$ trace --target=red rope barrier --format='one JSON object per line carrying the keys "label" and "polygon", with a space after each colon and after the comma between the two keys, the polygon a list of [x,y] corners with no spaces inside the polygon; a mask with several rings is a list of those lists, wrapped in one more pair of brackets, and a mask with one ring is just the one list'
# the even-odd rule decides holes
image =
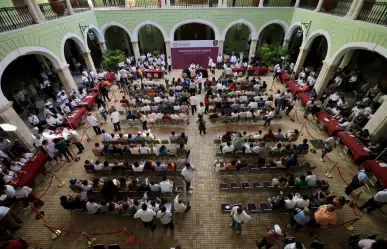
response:
{"label": "red rope barrier", "polygon": [[40,217],[45,224],[46,222],[46,221],[43,215],[42,216],[38,210],[37,211],[35,207],[32,206],[34,205],[30,205],[31,209],[35,212],[37,217]]}
{"label": "red rope barrier", "polygon": [[[116,231],[112,232],[100,233],[85,233],[88,235],[96,236],[100,236],[116,234],[121,233],[125,231],[125,229],[123,229]],[[65,229],[58,228],[56,227],[46,225],[50,228],[56,230],[60,230],[60,231],[72,234],[83,234],[84,232],[73,231]]]}
{"label": "red rope barrier", "polygon": [[81,143],[83,139],[86,131],[84,131],[80,140]]}
{"label": "red rope barrier", "polygon": [[345,180],[343,177],[339,167],[337,167],[339,174],[341,178],[347,186],[349,185]]}
{"label": "red rope barrier", "polygon": [[353,208],[353,212],[355,216],[360,217],[362,216],[360,215],[358,215],[357,212],[357,205],[358,201],[360,198],[361,193],[357,193],[359,194],[356,196],[356,198]]}
{"label": "red rope barrier", "polygon": [[37,198],[40,199],[43,197],[45,197],[43,196],[47,193],[51,186],[53,181],[53,177],[52,175],[49,183],[49,184],[47,188],[40,197]]}

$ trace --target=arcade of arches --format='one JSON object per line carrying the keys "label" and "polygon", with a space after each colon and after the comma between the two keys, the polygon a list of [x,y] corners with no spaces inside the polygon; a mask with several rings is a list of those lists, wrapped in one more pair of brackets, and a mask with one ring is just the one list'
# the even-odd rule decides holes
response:
{"label": "arcade of arches", "polygon": [[[215,150],[219,151],[219,147],[214,145],[214,140],[231,130],[242,131],[258,136],[257,131],[261,129],[266,133],[269,129],[262,126],[265,121],[249,122],[245,111],[235,112],[230,120],[234,120],[237,113],[238,124],[215,122],[209,118],[211,112],[203,114],[207,123],[201,123],[201,117],[199,117],[199,129],[203,130],[202,125],[206,126],[207,132],[204,136],[198,134],[197,120],[198,114],[188,111],[188,115],[174,115],[185,122],[181,125],[169,124],[167,111],[162,111],[164,104],[152,102],[154,94],[164,94],[164,86],[169,89],[162,98],[166,105],[173,108],[174,114],[181,114],[176,110],[181,110],[187,101],[198,105],[199,113],[206,109],[199,106],[202,101],[210,109],[217,109],[218,104],[207,103],[211,86],[202,91],[198,84],[197,88],[191,89],[195,85],[188,82],[187,92],[178,90],[177,86],[173,85],[178,79],[186,78],[190,73],[198,75],[191,80],[199,84],[202,75],[209,79],[208,84],[214,76],[215,80],[227,76],[232,83],[232,80],[243,82],[247,85],[254,84],[251,88],[255,97],[258,96],[257,89],[266,91],[267,95],[262,95],[258,101],[248,98],[249,102],[261,104],[268,109],[266,105],[270,105],[270,98],[277,90],[286,93],[287,85],[281,80],[272,78],[276,75],[276,71],[267,75],[251,74],[246,83],[244,81],[250,70],[261,69],[279,70],[271,65],[264,65],[261,59],[261,47],[265,44],[279,44],[286,50],[287,60],[277,58],[282,71],[286,71],[295,83],[299,84],[301,90],[295,89],[311,97],[315,94],[313,98],[326,99],[325,103],[330,111],[340,117],[338,114],[351,114],[343,120],[352,122],[353,127],[368,129],[375,143],[386,134],[387,130],[387,100],[383,94],[387,93],[387,72],[384,67],[387,63],[387,54],[380,50],[374,50],[368,49],[375,44],[360,44],[360,43],[345,45],[339,48],[334,48],[334,37],[330,37],[325,31],[318,32],[314,31],[309,33],[301,26],[289,25],[281,21],[268,23],[259,27],[245,20],[240,20],[225,24],[223,31],[208,21],[202,20],[196,20],[191,23],[180,22],[176,24],[169,30],[151,20],[138,24],[135,28],[131,29],[122,24],[112,22],[98,26],[91,25],[84,32],[84,38],[71,33],[64,36],[61,44],[57,44],[60,49],[59,55],[44,47],[26,47],[24,52],[10,53],[5,59],[0,62],[0,79],[1,85],[0,102],[5,103],[0,109],[0,122],[13,124],[17,125],[17,130],[9,134],[10,140],[19,139],[31,149],[35,146],[36,139],[34,127],[29,119],[30,112],[36,113],[39,119],[45,120],[46,110],[47,103],[62,97],[56,94],[62,90],[69,94],[75,92],[77,96],[82,96],[84,88],[90,90],[90,95],[82,100],[83,101],[94,94],[95,88],[89,85],[99,82],[90,75],[104,80],[101,83],[111,86],[118,77],[121,81],[131,72],[129,78],[131,78],[130,87],[134,86],[131,94],[126,94],[126,89],[100,88],[101,98],[97,97],[98,104],[90,107],[91,115],[97,117],[97,121],[88,119],[85,115],[78,129],[81,137],[85,136],[82,142],[86,148],[80,155],[81,159],[80,163],[71,162],[55,169],[67,183],[71,179],[93,179],[85,173],[82,166],[90,166],[94,169],[101,165],[94,160],[103,158],[96,158],[92,151],[97,151],[93,144],[106,138],[107,134],[100,136],[98,130],[88,129],[89,125],[98,126],[110,133],[116,134],[108,141],[122,141],[123,138],[120,133],[127,133],[136,134],[142,129],[146,130],[147,125],[152,125],[150,133],[160,140],[174,136],[171,132],[184,133],[189,137],[186,146],[190,150],[189,161],[197,167],[196,178],[193,182],[194,190],[184,187],[185,182],[181,179],[180,172],[172,175],[175,183],[182,186],[184,198],[192,200],[192,212],[196,212],[194,217],[179,217],[174,212],[175,231],[163,230],[159,228],[153,233],[145,233],[143,227],[133,221],[128,222],[132,233],[136,233],[138,248],[161,248],[162,246],[182,243],[188,248],[209,248],[208,244],[201,244],[193,245],[191,241],[197,241],[197,237],[207,241],[214,240],[215,248],[221,247],[228,248],[254,248],[256,239],[260,239],[266,232],[266,227],[262,228],[259,224],[275,223],[269,225],[280,224],[283,231],[304,241],[313,242],[306,234],[298,233],[286,228],[287,222],[283,217],[276,214],[268,220],[264,213],[260,212],[256,219],[251,220],[252,225],[244,224],[242,234],[235,235],[235,231],[225,229],[230,220],[229,216],[220,216],[218,211],[220,205],[227,206],[242,202],[247,204],[265,202],[274,194],[268,193],[255,195],[254,191],[246,197],[238,193],[230,197],[210,188],[209,184],[217,190],[224,179],[217,176],[219,172],[214,172],[212,165],[215,159],[225,158],[223,149],[215,155]],[[302,119],[302,114],[307,114],[305,104],[309,105],[314,104],[307,101],[303,104],[302,98],[294,104],[295,108],[289,108],[291,115],[287,115],[284,110],[282,119],[273,119],[272,124],[269,123],[270,129],[281,129],[284,133],[296,129],[303,129],[302,123],[306,123],[309,130],[305,130],[298,140],[294,141],[294,145],[301,144],[302,139],[307,138],[311,147],[315,148],[317,152],[308,154],[308,156],[299,158],[300,164],[305,162],[312,164],[314,173],[318,172],[318,178],[323,179],[324,173],[332,166],[329,161],[320,162],[321,152],[322,147],[314,146],[322,139],[326,139],[326,134],[313,126],[310,118]],[[93,229],[100,232],[101,226],[99,218],[101,214],[96,214],[91,218],[83,214],[70,214],[62,212],[63,207],[58,208],[59,197],[68,194],[68,186],[60,188],[50,184],[45,200],[51,198],[45,203],[47,217],[50,221],[54,220],[64,228],[82,231],[83,227],[89,231]],[[127,57],[131,59],[132,65],[124,68],[116,64],[117,72],[108,72],[102,67],[102,60],[105,50],[122,50]],[[339,154],[339,146],[328,155],[330,160],[343,164],[343,174],[345,178],[350,180],[355,168],[350,156]],[[220,105],[222,111],[238,103],[241,97],[226,96],[222,90],[227,89],[224,84],[228,85],[227,81],[215,84],[211,88],[218,90],[212,93],[215,103],[215,95],[219,93],[218,99],[227,98],[224,104]],[[167,65],[167,58],[171,57],[172,65],[172,70],[168,70],[168,65],[163,67],[159,64],[154,67],[150,63],[144,74],[146,78],[140,80],[140,70],[145,68],[143,61],[149,58],[143,59],[149,54],[158,59],[164,56]],[[30,219],[28,225],[23,222],[28,229],[21,228],[20,234],[25,235],[37,245],[47,248],[56,248],[57,245],[43,239],[39,240],[29,235],[36,228],[30,224],[37,221]],[[350,118],[354,106],[371,107],[371,111],[361,123],[353,123],[357,116]],[[126,222],[125,218],[106,218],[104,215],[103,220],[105,225],[104,231],[116,230]],[[243,169],[231,177],[225,174],[225,182],[230,183],[234,181],[247,181],[251,178],[255,180],[256,175],[243,173]],[[173,152],[177,151],[173,144],[168,142],[166,146],[167,153],[160,147],[148,144],[154,150],[158,150],[157,154],[166,153],[171,162],[176,159]],[[157,115],[161,114],[162,118],[168,125],[160,125],[161,121],[155,121],[148,116],[143,116],[139,113],[147,113],[146,107],[157,108]],[[322,242],[325,239],[334,241],[336,246],[346,235],[344,234],[337,235],[339,239],[335,237],[333,231],[324,230],[321,236]],[[57,242],[62,241],[64,245],[68,244],[70,249],[76,248],[80,244],[81,239],[73,240],[70,235],[66,237],[62,235]],[[353,218],[353,211],[347,205],[337,211],[341,221]],[[329,182],[335,190],[335,194],[343,195],[341,180],[337,180],[339,176],[335,174],[336,179]],[[112,125],[114,115],[113,107],[126,116],[120,115],[121,128]],[[189,63],[178,56],[180,56],[195,60],[197,56],[207,56],[200,63],[196,68],[189,68],[191,63],[199,64],[196,60]],[[116,239],[122,242],[118,236],[113,235],[99,238],[104,243],[114,244]],[[337,112],[337,101],[331,101],[330,97],[336,93],[340,95],[340,99],[343,103],[339,112]],[[152,173],[139,177],[139,183],[145,177],[152,182],[159,179],[159,175]],[[265,154],[266,164],[278,164],[284,163]],[[117,175],[111,174],[109,179],[114,177],[122,185],[126,184],[126,178],[118,179],[121,175],[121,170]],[[364,226],[373,219],[369,217],[359,221],[361,225],[357,225],[356,229],[364,229],[359,227]],[[376,226],[371,229],[379,231],[385,224],[381,221],[375,221]],[[210,60],[209,56],[218,69],[211,71],[212,65],[206,64]],[[241,151],[245,151],[250,148],[250,144],[243,144]],[[103,120],[105,112],[103,105],[110,113],[107,119]],[[124,146],[119,146],[117,154],[123,155]],[[168,105],[169,101],[173,102],[181,99],[181,103],[174,105]],[[141,119],[130,120],[133,114],[140,115]],[[85,160],[93,159],[96,165],[92,164],[88,165]],[[256,89],[256,83],[251,83],[259,79],[261,85]],[[130,99],[130,108],[126,109],[127,105],[125,98]],[[217,65],[217,58],[220,53],[222,61]],[[237,58],[235,64],[230,61],[233,55]],[[138,154],[141,150],[135,146],[133,151]],[[109,202],[118,201],[118,198],[110,198]],[[104,89],[109,92],[102,98]],[[201,51],[200,55],[192,54],[196,51]],[[79,146],[72,148],[78,153]],[[244,96],[245,91],[240,91],[239,95]],[[104,151],[109,154],[109,145]],[[245,157],[250,158],[248,154],[240,153]],[[138,158],[142,160],[144,155],[139,154]],[[109,198],[109,194],[104,193],[104,198]],[[186,230],[194,235],[185,235]],[[310,77],[302,76],[306,71]],[[108,78],[108,73],[112,82],[106,82]],[[231,160],[227,167],[233,167]],[[189,97],[188,91],[196,98]],[[267,83],[267,88],[263,87],[263,82]],[[116,156],[117,160],[121,161],[122,157]],[[99,207],[99,212],[103,212],[103,207]],[[223,113],[219,112],[218,116],[222,118]],[[64,105],[73,107],[69,102]],[[65,121],[70,123],[66,114]],[[278,104],[281,95],[276,98]],[[83,102],[79,103],[83,106],[88,106]],[[98,175],[98,179],[107,181]],[[118,148],[110,146],[113,151]],[[0,138],[3,133],[0,127]],[[153,84],[158,86],[152,90]],[[181,214],[189,216],[189,212]],[[280,106],[277,111],[282,113]],[[281,158],[282,162],[289,159]],[[127,202],[126,198],[120,205]],[[230,83],[230,89],[235,86]],[[262,98],[268,98],[265,103]],[[30,213],[24,216],[30,218]],[[106,140],[103,140],[107,144],[111,143]],[[157,161],[162,159],[155,156]],[[362,197],[361,202],[367,201]],[[95,174],[95,170],[88,170]],[[183,56],[178,49],[184,52]],[[54,111],[60,110],[57,106]],[[329,245],[327,249],[334,248]],[[244,62],[248,65],[245,69]],[[132,105],[133,101],[138,106]],[[90,136],[91,140],[85,140]],[[124,213],[123,209],[118,213]],[[158,242],[157,246],[151,247]],[[341,80],[339,85],[337,79]],[[235,102],[231,106],[230,102]],[[324,147],[324,143],[319,143]],[[128,159],[132,159],[129,154]],[[238,164],[242,164],[242,159]],[[41,231],[36,232],[41,235]],[[168,172],[164,174],[169,176]],[[188,194],[193,191],[192,195]],[[82,228],[79,223],[83,224]]]}

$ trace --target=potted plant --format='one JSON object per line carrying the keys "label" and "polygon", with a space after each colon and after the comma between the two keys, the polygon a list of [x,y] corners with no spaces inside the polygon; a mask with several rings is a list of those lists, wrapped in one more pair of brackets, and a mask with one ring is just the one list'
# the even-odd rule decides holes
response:
{"label": "potted plant", "polygon": [[260,52],[262,63],[269,68],[271,68],[277,63],[281,60],[281,57],[284,57],[285,61],[287,59],[287,55],[285,50],[284,49],[280,44],[276,43],[274,44],[263,44],[260,49]]}
{"label": "potted plant", "polygon": [[66,8],[64,4],[58,0],[49,0],[51,7],[51,8],[56,14],[60,16],[64,15],[65,10]]}
{"label": "potted plant", "polygon": [[118,49],[114,50],[109,50],[105,51],[102,57],[102,65],[109,71],[113,71],[113,72],[117,70],[118,66],[119,63],[124,62],[126,57],[124,52]]}

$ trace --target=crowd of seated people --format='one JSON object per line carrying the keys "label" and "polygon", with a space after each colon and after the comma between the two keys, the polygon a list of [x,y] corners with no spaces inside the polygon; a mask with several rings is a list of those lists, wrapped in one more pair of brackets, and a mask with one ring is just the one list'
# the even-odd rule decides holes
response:
{"label": "crowd of seated people", "polygon": [[[159,143],[161,139],[157,139],[155,135],[154,136],[149,128],[148,130],[144,131],[138,131],[137,134],[126,134],[118,133],[120,134],[113,133],[109,134],[104,130],[101,131],[101,136],[100,134],[101,142],[103,143],[114,142],[123,144],[130,143],[145,143],[143,142],[152,143]],[[174,143],[187,143],[188,139],[188,138],[183,131],[180,135],[177,135],[173,130],[168,138],[169,142]]]}

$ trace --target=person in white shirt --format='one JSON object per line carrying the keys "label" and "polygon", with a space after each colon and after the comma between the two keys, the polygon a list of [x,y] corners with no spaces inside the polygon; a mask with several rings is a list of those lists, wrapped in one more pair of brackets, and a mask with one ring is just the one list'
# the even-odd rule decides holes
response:
{"label": "person in white shirt", "polygon": [[99,126],[98,119],[94,116],[90,113],[92,112],[88,112],[87,120],[92,127],[96,134],[97,135],[101,134],[101,131]]}
{"label": "person in white shirt", "polygon": [[115,131],[121,131],[120,124],[120,116],[119,112],[115,109],[114,110],[111,114],[111,120],[113,124],[114,130]]}
{"label": "person in white shirt", "polygon": [[183,199],[179,196],[181,195],[179,194],[175,197],[174,202],[174,211],[177,212],[185,212],[190,210],[190,207],[186,206],[184,202],[183,203]]}
{"label": "person in white shirt", "polygon": [[90,198],[88,202],[86,204],[86,208],[89,213],[94,214],[98,212],[99,212],[99,204],[97,203],[96,202],[93,198]]}
{"label": "person in white shirt", "polygon": [[141,154],[150,154],[151,151],[149,147],[148,147],[144,144],[142,144],[139,148],[140,155]]}
{"label": "person in white shirt", "polygon": [[153,220],[156,215],[155,211],[151,210],[153,209],[148,208],[147,204],[143,203],[140,209],[135,213],[134,218],[140,218],[143,223],[145,228],[147,228],[149,224],[152,232],[153,231],[156,229],[156,225],[153,222]]}
{"label": "person in white shirt", "polygon": [[248,222],[252,218],[239,206],[234,206],[231,211],[232,221],[232,222],[230,225],[230,227],[236,227],[236,233],[239,234],[242,232],[242,224],[244,224]]}
{"label": "person in white shirt", "polygon": [[297,201],[293,199],[295,198],[294,197],[293,194],[289,193],[287,197],[289,198],[287,199],[285,199],[285,209],[294,209],[296,206]]}
{"label": "person in white shirt", "polygon": [[372,212],[373,210],[382,208],[386,203],[387,205],[387,189],[382,190],[384,191],[380,191],[375,194],[375,196],[366,201],[359,209],[362,210],[365,208],[367,209],[367,212]]}
{"label": "person in white shirt", "polygon": [[16,192],[13,186],[9,185],[4,185],[4,189],[3,190],[4,194],[6,194],[8,198],[15,198],[15,192]]}
{"label": "person in white shirt", "polygon": [[190,97],[190,102],[192,115],[194,115],[195,111],[196,113],[197,107],[197,102],[196,95],[195,97],[194,95]]}
{"label": "person in white shirt", "polygon": [[164,114],[163,115],[160,111],[159,113],[157,113],[155,118],[157,119],[155,120],[161,120],[163,118]]}
{"label": "person in white shirt", "polygon": [[217,69],[220,70],[222,69],[223,59],[222,55],[220,53],[217,58]]}
{"label": "person in white shirt", "polygon": [[96,171],[103,170],[104,166],[99,160],[97,160],[94,165],[94,170]]}
{"label": "person in white shirt", "polygon": [[138,162],[134,162],[132,166],[132,170],[135,172],[143,172],[144,170],[144,164],[139,164]]}
{"label": "person in white shirt", "polygon": [[163,181],[159,183],[160,188],[162,193],[171,193],[173,190],[173,182],[167,179],[166,176],[163,176]]}
{"label": "person in white shirt", "polygon": [[274,118],[276,114],[275,115],[275,111],[272,107],[271,110],[267,116],[267,119],[265,121],[264,126],[269,126],[272,119],[274,119]]}
{"label": "person in white shirt", "polygon": [[237,58],[236,58],[235,54],[232,54],[231,59],[230,57],[230,62],[231,64],[235,64],[237,62]]}
{"label": "person in white shirt", "polygon": [[174,113],[170,115],[170,118],[173,120],[178,120],[179,119],[179,115],[178,115]]}
{"label": "person in white shirt", "polygon": [[311,171],[307,171],[307,175],[305,179],[308,183],[308,186],[316,186],[316,177]]}
{"label": "person in white shirt", "polygon": [[250,102],[247,107],[249,107],[251,109],[257,109],[258,107],[258,105],[256,101],[252,102]]}
{"label": "person in white shirt", "polygon": [[222,148],[222,152],[223,154],[233,152],[234,150],[234,148],[232,144],[230,143],[232,142],[227,142],[227,144]]}
{"label": "person in white shirt", "polygon": [[156,218],[159,218],[161,223],[164,225],[164,228],[168,228],[169,227],[172,231],[174,228],[174,226],[172,222],[172,214],[168,209],[167,211],[165,206],[162,206],[160,210],[160,211],[157,212]]}
{"label": "person in white shirt", "polygon": [[106,141],[110,141],[111,139],[111,135],[109,134],[104,130],[102,130],[100,137],[100,138],[102,142]]}
{"label": "person in white shirt", "polygon": [[303,244],[299,242],[294,242],[296,243],[292,243],[285,246],[284,249],[306,249],[304,245]]}
{"label": "person in white shirt", "polygon": [[310,203],[310,201],[308,197],[309,196],[304,194],[302,197],[302,198],[296,196],[294,199],[295,199],[296,203],[296,207],[301,208],[308,208]]}
{"label": "person in white shirt", "polygon": [[55,130],[56,128],[59,124],[56,118],[48,114],[46,116],[46,120],[47,124],[51,127],[50,128]]}
{"label": "person in white shirt", "polygon": [[184,168],[183,169],[181,173],[184,178],[186,185],[186,191],[190,194],[192,194],[193,186],[192,188],[191,184],[195,176],[195,174],[196,168],[189,163],[186,163]]}
{"label": "person in white shirt", "polygon": [[154,99],[155,104],[156,103],[160,103],[161,102],[161,98],[159,96],[155,96]]}

